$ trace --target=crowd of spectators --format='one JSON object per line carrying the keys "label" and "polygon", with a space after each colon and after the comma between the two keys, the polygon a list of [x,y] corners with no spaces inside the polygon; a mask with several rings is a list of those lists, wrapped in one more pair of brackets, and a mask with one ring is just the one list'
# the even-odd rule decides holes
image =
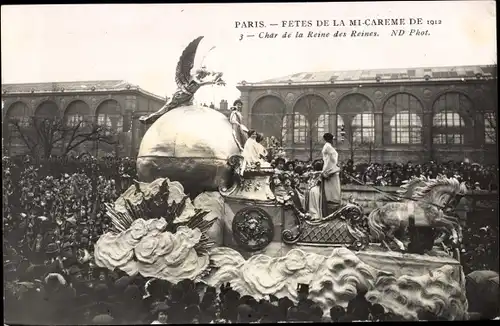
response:
{"label": "crowd of spectators", "polygon": [[[140,276],[130,277],[119,271],[108,271],[97,268],[92,262],[93,244],[110,226],[110,221],[104,212],[104,203],[113,202],[135,177],[134,160],[107,158],[99,160],[89,156],[70,160],[55,159],[39,162],[31,158],[3,158],[3,197],[5,290],[6,320],[12,323],[49,324],[182,323],[202,323],[300,321],[402,320],[400,316],[385,313],[379,305],[371,305],[359,295],[346,310],[338,306],[332,308],[330,319],[325,319],[320,308],[306,297],[306,290],[300,290],[301,300],[296,304],[287,298],[258,300],[247,296],[241,296],[227,285],[217,289],[186,280],[175,285],[164,281],[146,279]],[[498,270],[498,221],[477,218],[464,229],[464,246],[462,252],[464,272],[481,269]],[[283,181],[301,183],[312,167],[312,163],[277,158],[272,163],[278,171],[277,175],[292,175]],[[448,164],[445,168],[462,177],[464,181],[475,184],[484,171],[494,174],[498,170],[481,167],[473,170],[471,164]],[[408,164],[397,170],[402,172],[401,180],[419,173],[439,173],[444,165],[429,163],[418,167]],[[342,169],[367,183],[373,176],[366,177],[368,169],[362,169],[348,162]],[[495,189],[491,183],[479,184],[482,189]],[[422,316],[426,320],[435,319],[435,316]],[[343,177],[344,183],[352,183]]]}
{"label": "crowd of spectators", "polygon": [[[374,163],[368,164],[364,163],[354,164],[352,160],[345,162],[340,162],[339,166],[341,169],[340,176],[341,184],[345,185],[354,184],[359,185],[392,186],[400,187],[405,181],[415,177],[425,176],[431,178],[435,178],[439,175],[443,175],[456,178],[461,182],[466,182],[469,189],[495,191],[498,189],[498,166],[483,166],[476,163],[458,162],[451,161],[443,163],[429,162],[421,164],[415,164],[410,161],[405,164],[397,163],[388,163],[384,164]],[[296,159],[292,160],[287,160],[283,157],[276,157],[271,162],[272,166],[279,170],[285,172],[281,175],[284,182],[288,179],[292,182],[299,182],[300,177],[314,170],[314,163],[322,160],[316,160],[312,162],[301,161]]]}
{"label": "crowd of spectators", "polygon": [[[456,178],[461,182],[466,182],[469,189],[494,191],[498,190],[498,175],[499,169],[498,165],[489,165],[485,166],[465,160],[460,162],[454,161],[440,162],[430,161],[422,163],[416,163],[409,161],[405,163],[387,163],[383,164],[374,162],[366,163],[361,162],[355,163],[352,159],[339,162],[341,184],[346,185],[353,184],[358,185],[391,186],[399,187],[407,180],[416,177],[425,176],[433,179],[439,175]],[[315,163],[323,160],[306,161],[295,159],[287,159],[285,152],[274,137],[268,137],[265,142],[268,152],[267,159],[277,171],[278,183],[286,183],[296,187],[307,178],[308,173],[313,171]]]}
{"label": "crowd of spectators", "polygon": [[[185,279],[175,285],[163,280],[145,278],[141,276],[129,276],[122,272],[94,268],[87,274],[75,266],[67,270],[55,264],[30,265],[21,263],[17,265],[7,264],[5,278],[7,291],[5,291],[5,320],[17,324],[164,324],[213,323],[268,323],[301,321],[320,322],[346,322],[359,320],[382,321],[401,321],[405,318],[385,311],[381,305],[368,303],[362,291],[348,303],[347,309],[336,305],[326,315],[320,306],[309,299],[307,286],[300,286],[298,302],[294,302],[287,297],[279,298],[271,296],[258,300],[250,296],[242,296],[227,283],[217,288]],[[421,317],[427,320],[440,320],[434,315],[428,314]]]}

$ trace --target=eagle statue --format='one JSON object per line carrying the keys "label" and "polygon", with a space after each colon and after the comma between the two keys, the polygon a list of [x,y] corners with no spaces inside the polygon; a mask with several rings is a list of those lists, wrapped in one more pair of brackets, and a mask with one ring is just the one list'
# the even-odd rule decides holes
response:
{"label": "eagle statue", "polygon": [[[208,71],[204,65],[194,73],[196,74],[191,74],[194,65],[194,61],[198,46],[203,37],[204,36],[199,36],[188,45],[184,50],[180,58],[176,68],[176,78],[177,90],[173,95],[171,99],[167,98],[166,104],[157,111],[149,115],[143,116],[138,120],[145,124],[151,124],[167,112],[178,107],[192,105],[194,95],[199,88],[206,85],[218,85],[225,86],[225,82],[222,78],[223,73]],[[207,80],[210,76],[211,80]]]}

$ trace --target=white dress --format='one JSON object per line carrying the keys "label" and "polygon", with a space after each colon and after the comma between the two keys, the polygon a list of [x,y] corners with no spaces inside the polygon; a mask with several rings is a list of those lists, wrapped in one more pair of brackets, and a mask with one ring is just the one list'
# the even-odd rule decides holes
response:
{"label": "white dress", "polygon": [[339,175],[340,169],[338,165],[338,154],[337,152],[330,143],[326,143],[322,150],[322,154],[324,163],[322,173],[327,178],[321,177],[321,184],[311,186],[306,194],[305,207],[311,217],[312,220],[319,220],[326,216],[329,212],[326,208],[324,201],[339,204],[341,200],[340,193],[340,179]]}
{"label": "white dress", "polygon": [[240,149],[241,150],[243,150],[243,147],[248,137],[247,136],[248,128],[244,125],[243,124],[243,119],[241,113],[237,110],[235,109],[231,111],[229,118],[229,122],[231,123],[233,130],[233,137],[235,141]]}
{"label": "white dress", "polygon": [[324,161],[323,172],[327,177],[327,178],[323,180],[323,185],[324,197],[327,202],[340,203],[341,199],[340,177],[339,175],[340,171],[340,167],[338,165],[338,153],[330,143],[326,143],[322,149],[323,161]]}
{"label": "white dress", "polygon": [[260,144],[256,142],[256,140],[252,138],[248,138],[243,149],[242,155],[245,161],[245,165],[254,164],[259,162],[261,167],[268,167],[271,165],[260,157],[266,152],[264,147]]}

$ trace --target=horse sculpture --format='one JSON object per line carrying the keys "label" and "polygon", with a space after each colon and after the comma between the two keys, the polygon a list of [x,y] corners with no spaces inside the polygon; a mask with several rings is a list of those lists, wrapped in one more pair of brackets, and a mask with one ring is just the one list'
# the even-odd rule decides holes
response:
{"label": "horse sculpture", "polygon": [[408,229],[410,217],[414,218],[416,227],[430,227],[450,233],[455,244],[461,241],[460,228],[457,218],[446,214],[457,195],[466,195],[467,189],[465,183],[461,183],[456,179],[439,176],[435,179],[420,178],[412,180],[402,189],[401,201],[388,203],[385,205],[372,211],[368,217],[368,224],[371,241],[380,242],[389,249],[390,248],[386,241],[388,239],[394,241],[403,252],[407,249],[401,239],[396,238],[395,234],[399,231],[404,233]]}

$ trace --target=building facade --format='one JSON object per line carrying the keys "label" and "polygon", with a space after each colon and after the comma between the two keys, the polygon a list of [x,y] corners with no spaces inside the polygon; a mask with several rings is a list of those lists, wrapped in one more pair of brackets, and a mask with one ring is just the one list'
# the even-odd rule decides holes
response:
{"label": "building facade", "polygon": [[121,156],[133,156],[137,153],[139,145],[147,127],[137,120],[142,115],[156,111],[164,105],[165,98],[155,95],[125,81],[113,80],[109,81],[96,81],[24,84],[2,84],[2,121],[4,154],[13,155],[18,155],[26,153],[27,148],[20,135],[12,125],[12,121],[16,120],[20,126],[28,127],[30,120],[34,117],[56,117],[63,118],[68,125],[75,125],[81,121],[90,121],[107,126],[117,134],[118,139],[117,146],[105,146],[105,144],[91,144],[91,150],[98,154],[102,151],[112,151]]}
{"label": "building facade", "polygon": [[322,146],[322,135],[328,131],[337,136],[336,144],[342,160],[352,159],[358,162],[412,162],[459,160],[467,159],[481,163],[497,163],[497,75],[496,66],[474,66],[396,69],[301,73],[255,83],[243,82],[239,83],[245,123],[256,130],[279,139],[290,156],[305,160],[319,157]]}

